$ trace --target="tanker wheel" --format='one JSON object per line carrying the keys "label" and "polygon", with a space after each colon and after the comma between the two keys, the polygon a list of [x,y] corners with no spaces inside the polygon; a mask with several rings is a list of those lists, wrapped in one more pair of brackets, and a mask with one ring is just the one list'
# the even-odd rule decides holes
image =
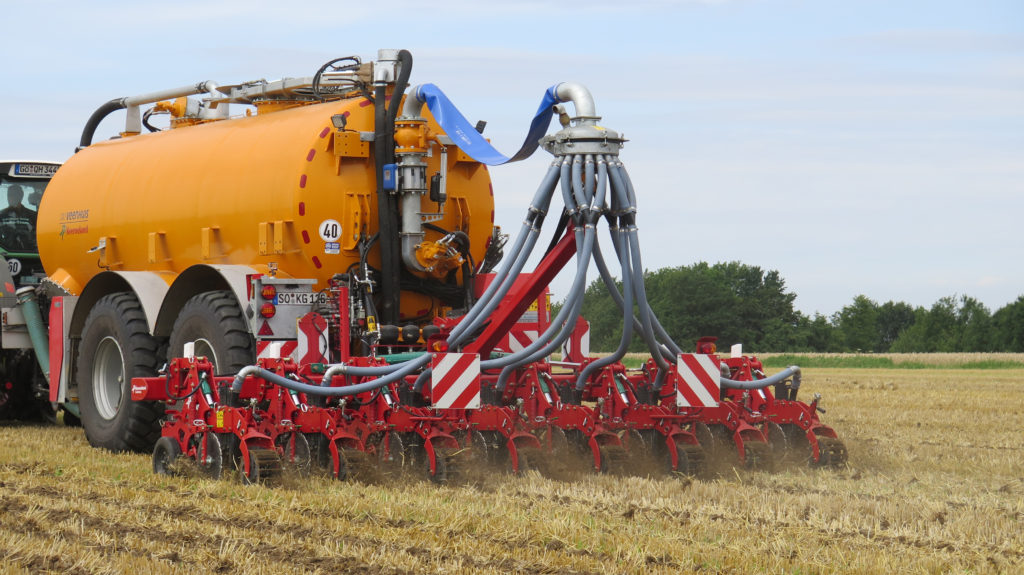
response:
{"label": "tanker wheel", "polygon": [[222,448],[217,434],[212,432],[193,435],[189,441],[190,450],[194,449],[194,460],[197,467],[203,475],[211,479],[220,479],[222,473],[224,460]]}
{"label": "tanker wheel", "polygon": [[237,300],[230,290],[204,292],[191,297],[180,311],[172,329],[167,355],[168,360],[183,356],[184,344],[194,342],[195,355],[205,357],[213,364],[215,375],[233,375],[255,361],[255,345]]}
{"label": "tanker wheel", "polygon": [[115,451],[149,451],[160,437],[159,419],[164,411],[163,403],[134,401],[130,398],[130,382],[133,377],[152,377],[157,375],[158,362],[162,362],[158,340],[149,334],[146,318],[137,297],[129,292],[120,292],[101,297],[89,312],[84,324],[77,363],[77,378],[82,426],[91,445]]}
{"label": "tanker wheel", "polygon": [[297,432],[287,432],[278,436],[275,440],[275,447],[280,453],[282,464],[285,468],[300,475],[304,476],[309,474],[311,463],[311,448],[304,434]]}
{"label": "tanker wheel", "polygon": [[182,453],[181,449],[177,441],[170,437],[160,437],[154,448],[152,460],[153,472],[159,475],[175,475],[177,471],[176,466],[177,461]]}

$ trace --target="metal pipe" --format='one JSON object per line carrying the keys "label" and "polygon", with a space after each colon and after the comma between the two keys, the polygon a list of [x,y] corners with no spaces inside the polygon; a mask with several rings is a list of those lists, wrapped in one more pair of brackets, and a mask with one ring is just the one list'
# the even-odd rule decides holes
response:
{"label": "metal pipe", "polygon": [[591,94],[587,88],[580,84],[569,82],[563,82],[556,86],[554,92],[560,102],[572,102],[576,113],[576,118],[590,122],[594,122],[600,118],[596,113],[596,108],[594,100]]}

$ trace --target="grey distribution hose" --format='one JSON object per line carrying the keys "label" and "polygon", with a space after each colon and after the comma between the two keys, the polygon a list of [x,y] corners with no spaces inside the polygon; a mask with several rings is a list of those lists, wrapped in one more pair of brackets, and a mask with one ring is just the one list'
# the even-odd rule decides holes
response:
{"label": "grey distribution hose", "polygon": [[782,382],[791,377],[793,378],[793,389],[799,389],[801,378],[801,370],[799,366],[791,366],[786,369],[771,376],[761,379],[750,381],[739,381],[726,378],[721,378],[721,386],[732,389],[749,390],[759,390]]}
{"label": "grey distribution hose", "polygon": [[250,375],[258,377],[277,385],[302,393],[319,396],[326,396],[331,397],[353,395],[367,391],[372,391],[399,380],[419,369],[429,360],[429,356],[424,356],[422,361],[415,360],[401,364],[401,367],[387,376],[358,384],[341,387],[327,387],[311,385],[289,379],[257,366],[248,366],[239,371],[232,382],[231,391],[237,393],[241,391],[244,379]]}
{"label": "grey distribution hose", "polygon": [[544,216],[548,210],[553,192],[561,172],[561,161],[552,162],[546,175],[538,189],[532,202],[521,232],[512,251],[517,253],[507,258],[482,296],[449,335],[449,346],[453,348],[460,344],[464,338],[478,329],[505,296],[528,259],[536,242]]}
{"label": "grey distribution hose", "polygon": [[[623,329],[618,347],[613,353],[588,364],[581,371],[576,383],[576,389],[580,391],[584,389],[586,380],[596,371],[621,360],[628,350],[633,334],[633,326],[635,319],[632,313],[633,294],[632,292],[633,282],[623,282],[623,293],[619,301],[623,316]],[[623,278],[627,275],[630,264],[629,251],[620,249],[619,258],[622,270]],[[613,283],[608,289],[618,295],[618,292]]]}

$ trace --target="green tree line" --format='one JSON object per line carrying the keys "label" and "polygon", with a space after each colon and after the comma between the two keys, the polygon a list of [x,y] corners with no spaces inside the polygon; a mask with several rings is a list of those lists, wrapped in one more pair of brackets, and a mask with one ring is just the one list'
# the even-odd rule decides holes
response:
{"label": "green tree line", "polygon": [[[831,316],[815,315],[810,317],[793,308],[796,295],[788,290],[779,272],[737,262],[710,264],[702,262],[693,265],[661,269],[645,274],[646,293],[651,307],[667,331],[685,351],[701,336],[718,336],[720,344],[742,343],[749,349],[782,352],[1024,352],[1024,295],[993,313],[977,300],[966,295],[954,295],[941,298],[928,308],[892,301],[879,303],[864,295],[855,296],[852,302]],[[588,286],[581,314],[591,323],[591,348],[595,351],[611,351],[618,345],[622,327],[622,315],[600,277]],[[645,343],[634,337],[631,351],[645,351]]]}

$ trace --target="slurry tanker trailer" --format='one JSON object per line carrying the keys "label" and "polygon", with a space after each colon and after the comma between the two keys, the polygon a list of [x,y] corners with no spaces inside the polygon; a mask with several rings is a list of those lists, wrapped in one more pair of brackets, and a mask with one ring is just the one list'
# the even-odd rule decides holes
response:
{"label": "slurry tanker trailer", "polygon": [[[796,366],[767,378],[754,358],[719,359],[712,343],[685,352],[662,327],[646,300],[637,223],[638,197],[618,153],[625,139],[601,124],[591,93],[582,85],[561,82],[545,91],[522,148],[509,158],[497,152],[436,85],[409,85],[413,57],[405,50],[382,50],[372,63],[353,56],[329,61],[309,77],[226,85],[209,82],[108,101],[88,119],[77,152],[55,172],[39,207],[36,239],[45,276],[14,305],[38,357],[50,403],[80,422],[91,445],[112,450],[153,450],[154,471],[172,474],[185,458],[213,477],[234,469],[247,481],[265,480],[290,467],[305,471],[318,464],[337,478],[410,469],[444,482],[475,465],[544,470],[573,457],[595,471],[654,470],[658,473],[700,474],[721,458],[754,468],[770,468],[788,453],[815,465],[842,465],[847,453],[833,430],[819,421],[819,405],[796,400],[801,373]],[[487,167],[526,158],[540,146],[553,156],[512,242],[494,223],[494,195]],[[578,318],[588,271],[595,267],[622,309],[622,344],[605,358],[587,355],[585,322]],[[547,285],[568,265],[574,278],[564,304],[552,318]],[[636,370],[620,363],[634,334],[646,342],[651,358]],[[126,121],[118,138],[92,142],[101,120],[123,111]],[[542,255],[536,269],[526,272],[525,263],[536,250]],[[545,220],[554,221],[549,240],[540,238]],[[557,116],[560,130],[546,133]]]}

